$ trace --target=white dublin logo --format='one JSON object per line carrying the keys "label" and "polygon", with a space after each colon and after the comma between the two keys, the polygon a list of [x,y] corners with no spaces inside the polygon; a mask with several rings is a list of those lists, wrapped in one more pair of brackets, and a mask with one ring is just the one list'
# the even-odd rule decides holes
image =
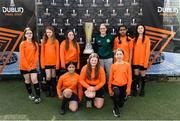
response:
{"label": "white dublin logo", "polygon": [[14,1],[15,0],[10,0],[10,6],[6,7],[8,6],[3,6],[2,8],[2,12],[7,16],[21,16],[23,14],[24,10],[24,8],[22,7],[16,7]]}
{"label": "white dublin logo", "polygon": [[11,0],[10,2],[10,6],[13,7],[15,6],[14,0]]}

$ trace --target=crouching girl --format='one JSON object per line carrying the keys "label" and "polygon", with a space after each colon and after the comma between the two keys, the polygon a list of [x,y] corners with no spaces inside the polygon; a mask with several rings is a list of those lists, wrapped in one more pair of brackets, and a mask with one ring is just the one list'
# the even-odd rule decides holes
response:
{"label": "crouching girl", "polygon": [[92,53],[89,57],[88,60],[87,65],[84,66],[81,71],[80,76],[80,82],[84,88],[86,99],[86,106],[87,108],[91,108],[93,104],[96,108],[98,108],[99,109],[103,107],[104,103],[104,91],[103,87],[105,83],[106,78],[105,77],[105,72],[103,68],[103,67],[100,66],[99,57],[96,53]]}
{"label": "crouching girl", "polygon": [[67,64],[67,68],[68,72],[67,72],[60,77],[58,81],[57,88],[57,93],[60,100],[61,98],[62,102],[60,110],[60,114],[63,115],[65,114],[66,110],[66,106],[68,103],[69,107],[69,108],[72,112],[76,112],[78,108],[79,101],[83,100],[82,99],[83,94],[82,89],[82,87],[80,83],[79,82],[79,76],[76,72],[75,74],[75,64],[74,62],[70,62]]}

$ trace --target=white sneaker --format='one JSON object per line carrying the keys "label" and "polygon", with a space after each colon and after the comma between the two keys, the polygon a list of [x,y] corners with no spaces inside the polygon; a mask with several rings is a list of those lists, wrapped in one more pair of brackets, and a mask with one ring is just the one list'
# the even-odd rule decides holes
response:
{"label": "white sneaker", "polygon": [[36,97],[34,101],[36,104],[40,103],[41,102],[41,98],[40,97]]}
{"label": "white sneaker", "polygon": [[120,117],[120,114],[119,109],[115,108],[114,107],[113,112],[114,117]]}
{"label": "white sneaker", "polygon": [[32,93],[30,96],[29,94],[29,99],[32,101],[36,100],[35,99],[35,97]]}

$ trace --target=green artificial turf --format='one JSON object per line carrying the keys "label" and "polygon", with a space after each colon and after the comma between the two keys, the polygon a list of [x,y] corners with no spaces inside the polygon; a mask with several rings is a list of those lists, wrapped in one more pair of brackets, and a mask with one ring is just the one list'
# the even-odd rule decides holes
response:
{"label": "green artificial turf", "polygon": [[44,96],[46,95],[42,91],[42,102],[39,104],[35,104],[31,101],[28,98],[23,81],[23,79],[9,79],[5,78],[7,79],[0,80],[0,119],[3,120],[61,120],[117,120],[176,120],[180,119],[180,83],[161,82],[153,81],[147,83],[146,88],[146,93],[145,97],[129,97],[123,108],[121,110],[121,117],[117,118],[113,116],[112,111],[112,101],[106,93],[104,108],[100,110],[93,108],[88,111],[85,107],[85,102],[83,101],[79,109],[75,114],[69,111],[63,116],[59,114],[60,101],[56,98],[52,98]]}

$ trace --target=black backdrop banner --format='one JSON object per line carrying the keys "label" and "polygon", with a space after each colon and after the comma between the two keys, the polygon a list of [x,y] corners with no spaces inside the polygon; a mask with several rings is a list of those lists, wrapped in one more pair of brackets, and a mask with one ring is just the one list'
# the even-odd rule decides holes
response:
{"label": "black backdrop banner", "polygon": [[164,0],[142,0],[142,4],[143,4],[142,6],[143,10],[142,23],[148,26],[151,26],[161,28],[163,27],[163,16],[160,15],[158,11],[158,8],[163,8],[164,4]]}
{"label": "black backdrop banner", "polygon": [[1,0],[0,3],[0,74],[19,74],[19,44],[21,40],[23,33],[24,28],[27,27],[31,27],[36,34],[35,13],[35,1],[33,0]]}
{"label": "black backdrop banner", "polygon": [[84,25],[85,22],[94,22],[94,33],[96,33],[100,24],[101,23],[105,23],[108,27],[109,33],[113,35],[117,35],[117,29],[119,25],[124,24],[128,26],[130,32],[133,36],[134,29],[136,25],[141,23],[146,26],[146,34],[150,37],[152,45],[151,50],[150,64],[147,74],[153,74],[180,75],[180,54],[180,23],[179,25],[180,17],[180,0],[125,0],[121,1],[117,0],[93,0],[95,1],[87,0],[56,0],[58,1],[44,0],[1,0],[0,3],[0,74],[15,74],[19,73],[18,69],[19,61],[19,53],[18,47],[25,27],[29,26],[37,33],[39,40],[42,39],[42,35],[44,28],[48,25],[52,25],[56,31],[56,35],[60,42],[63,40],[65,34],[67,29],[72,29],[76,34],[77,40],[83,48],[85,44]]}

